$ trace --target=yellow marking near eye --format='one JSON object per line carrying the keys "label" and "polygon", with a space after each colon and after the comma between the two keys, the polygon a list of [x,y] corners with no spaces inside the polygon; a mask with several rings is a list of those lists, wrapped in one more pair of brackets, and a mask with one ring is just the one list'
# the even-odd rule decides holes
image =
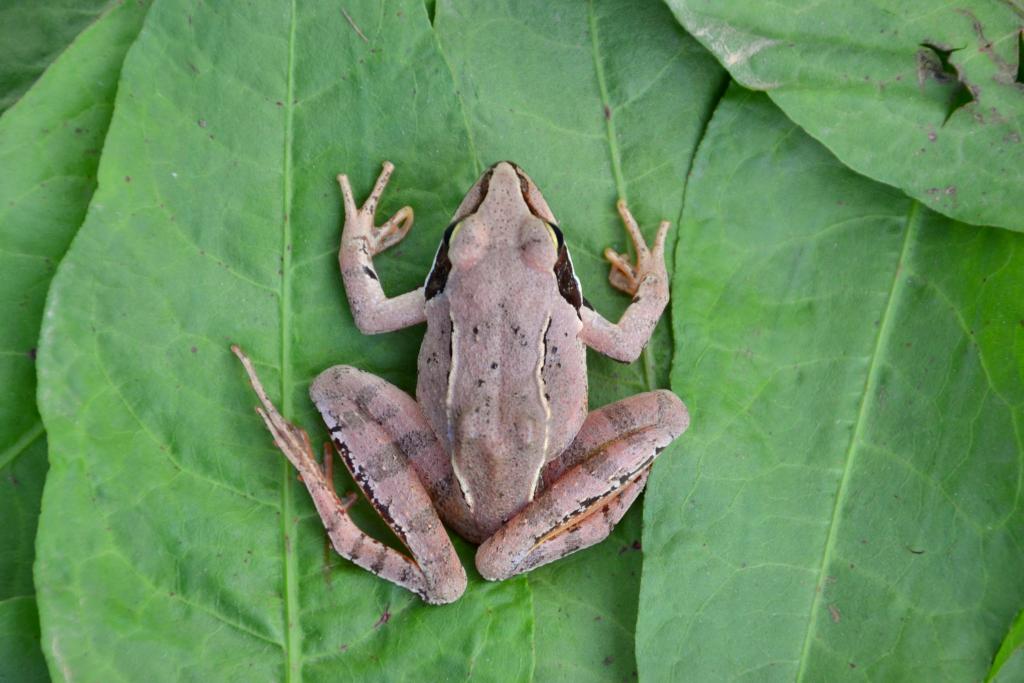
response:
{"label": "yellow marking near eye", "polygon": [[544,223],[545,227],[546,227],[549,234],[557,251],[558,248],[558,239],[556,234],[554,230],[550,224]]}
{"label": "yellow marking near eye", "polygon": [[456,224],[451,233],[449,237],[449,245],[461,229],[465,221],[461,221]]}

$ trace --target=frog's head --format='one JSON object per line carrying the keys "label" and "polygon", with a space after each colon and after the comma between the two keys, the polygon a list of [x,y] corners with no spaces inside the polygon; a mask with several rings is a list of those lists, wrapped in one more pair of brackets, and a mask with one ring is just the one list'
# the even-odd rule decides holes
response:
{"label": "frog's head", "polygon": [[532,215],[547,224],[555,224],[556,220],[542,195],[530,177],[515,164],[509,161],[500,161],[486,170],[468,192],[455,213],[453,224],[457,224],[474,215],[483,220],[493,219],[525,218]]}
{"label": "frog's head", "polygon": [[[554,272],[563,296],[578,309],[582,300],[565,244],[553,213],[532,179],[513,162],[501,161],[488,168],[470,189],[456,211],[453,220],[446,231],[426,283],[426,295],[428,300],[444,289],[449,273],[453,270],[470,271],[490,255],[507,264],[517,263],[537,272]],[[489,272],[496,272],[493,257],[488,263]]]}

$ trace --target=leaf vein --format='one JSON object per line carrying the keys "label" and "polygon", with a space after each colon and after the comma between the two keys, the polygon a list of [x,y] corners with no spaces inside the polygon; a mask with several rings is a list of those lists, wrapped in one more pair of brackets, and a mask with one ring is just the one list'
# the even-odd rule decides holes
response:
{"label": "leaf vein", "polygon": [[10,446],[2,452],[0,452],[0,471],[9,466],[37,440],[44,434],[44,428],[41,421],[37,421],[32,427],[27,430]]}
{"label": "leaf vein", "polygon": [[905,224],[903,244],[895,265],[888,296],[876,337],[853,430],[845,455],[843,473],[836,493],[826,539],[818,572],[818,579],[808,616],[800,657],[800,665],[796,678],[797,682],[804,680],[809,659],[811,643],[816,640],[817,615],[821,607],[824,590],[823,582],[833,553],[838,535],[839,519],[849,486],[850,476],[857,453],[857,445],[862,442],[861,431],[867,419],[867,408],[870,396],[874,393],[878,378],[880,350],[889,337],[894,304],[905,280],[903,265],[908,254],[920,205],[916,201],[911,203]]}

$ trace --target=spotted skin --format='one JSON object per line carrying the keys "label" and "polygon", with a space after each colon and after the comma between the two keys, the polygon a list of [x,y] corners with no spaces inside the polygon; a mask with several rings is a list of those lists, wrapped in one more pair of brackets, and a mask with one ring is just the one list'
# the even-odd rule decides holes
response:
{"label": "spotted skin", "polygon": [[338,260],[354,320],[367,335],[428,323],[419,357],[416,399],[380,378],[348,366],[335,366],[320,374],[309,389],[340,458],[365,497],[409,552],[389,548],[360,531],[346,512],[352,500],[339,498],[313,454],[307,433],[286,421],[270,402],[247,355],[233,346],[259,399],[258,411],[279,448],[297,469],[310,494],[336,551],[357,565],[438,605],[456,600],[466,589],[466,576],[442,523],[478,546],[475,565],[486,579],[501,580],[552,561],[605,539],[643,489],[655,458],[690,424],[685,405],[670,391],[649,392],[588,412],[585,346],[626,363],[636,359],[648,341],[670,295],[663,256],[668,223],[662,222],[649,249],[624,201],[617,206],[636,251],[635,261],[608,248],[604,254],[611,264],[610,283],[634,298],[616,324],[605,319],[583,300],[564,238],[546,201],[529,177],[509,161],[492,165],[468,192],[444,236],[424,286],[395,298],[384,295],[372,256],[399,242],[413,225],[413,210],[405,206],[378,228],[373,215],[394,168],[386,161],[368,200],[358,208],[347,175],[338,176],[346,213]]}

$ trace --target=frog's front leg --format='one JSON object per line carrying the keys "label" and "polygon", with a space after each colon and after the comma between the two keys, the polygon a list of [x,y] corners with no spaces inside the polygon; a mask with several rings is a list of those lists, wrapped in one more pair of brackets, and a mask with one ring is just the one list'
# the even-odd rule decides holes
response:
{"label": "frog's front leg", "polygon": [[564,454],[547,466],[543,474],[544,489],[540,495],[512,518],[479,547],[476,557],[477,569],[488,580],[501,580],[555,560],[605,539],[641,491],[655,457],[689,426],[689,416],[683,403],[669,391],[661,390],[633,396],[591,412],[573,442]]}
{"label": "frog's front leg", "polygon": [[623,314],[617,324],[613,324],[589,307],[581,308],[583,327],[581,338],[586,345],[616,360],[630,362],[636,360],[648,342],[669,298],[669,285],[664,256],[665,242],[670,223],[662,221],[657,232],[653,248],[648,248],[636,222],[624,200],[617,202],[617,208],[631,238],[637,253],[637,261],[635,265],[625,256],[608,247],[603,254],[612,265],[608,279],[613,286],[633,296],[633,301]]}
{"label": "frog's front leg", "polygon": [[344,200],[345,219],[339,253],[339,263],[351,312],[358,328],[366,335],[396,330],[425,321],[425,300],[423,287],[390,299],[385,295],[373,265],[373,256],[400,242],[413,226],[413,209],[408,206],[403,207],[380,227],[374,227],[374,216],[381,196],[395,167],[389,162],[384,162],[382,170],[369,197],[362,207],[357,207],[348,177],[345,173],[338,176]]}
{"label": "frog's front leg", "polygon": [[434,508],[424,484],[435,490],[443,489],[446,474],[442,449],[415,402],[408,395],[381,379],[351,367],[337,366],[320,374],[309,391],[326,422],[340,457],[370,503],[411,553],[411,558],[362,533],[346,512],[350,502],[341,502],[323,468],[316,462],[307,433],[286,421],[270,402],[248,357],[235,345],[231,349],[239,357],[262,406],[257,409],[279,448],[300,473],[336,551],[357,565],[421,596],[425,601],[436,604],[452,602],[463,594],[467,581],[466,574]]}

